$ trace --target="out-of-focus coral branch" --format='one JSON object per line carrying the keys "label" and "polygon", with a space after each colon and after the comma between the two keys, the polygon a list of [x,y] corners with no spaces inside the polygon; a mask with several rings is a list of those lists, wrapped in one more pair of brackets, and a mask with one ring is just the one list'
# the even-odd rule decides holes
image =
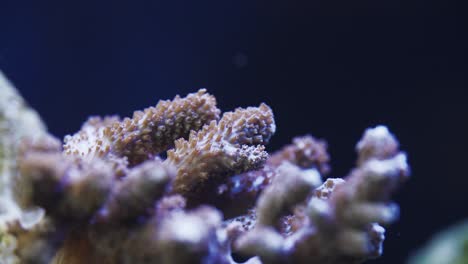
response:
{"label": "out-of-focus coral branch", "polygon": [[[206,258],[217,257],[218,252],[209,252],[219,247],[216,231],[217,227],[221,224],[222,216],[218,211],[208,207],[202,207],[187,213],[181,212],[172,214],[163,220],[159,229],[158,240],[158,246],[164,253],[161,259],[161,263],[192,263],[194,259],[198,259],[202,256],[206,256]],[[217,261],[212,263],[222,263]]]}
{"label": "out-of-focus coral branch", "polygon": [[296,166],[288,162],[285,162],[277,168],[277,174],[270,185],[267,187],[259,198],[257,204],[257,211],[258,217],[257,224],[265,226],[275,226],[281,216],[285,214],[285,212],[291,211],[292,207],[305,200],[310,191],[321,184],[321,176],[315,169],[303,170]]}
{"label": "out-of-focus coral branch", "polygon": [[76,160],[72,158],[62,156],[61,153],[36,153],[27,153],[21,163],[20,170],[22,177],[22,189],[19,195],[23,198],[17,200],[25,205],[31,204],[35,204],[45,208],[49,214],[61,219],[89,219],[105,200],[109,192],[113,182],[114,174],[111,166],[107,163],[100,159],[94,159],[91,161]]}
{"label": "out-of-focus coral branch", "polygon": [[271,184],[266,188],[258,199],[256,208],[257,214],[256,226],[249,232],[239,238],[236,242],[236,249],[248,255],[260,255],[264,261],[271,262],[284,262],[285,250],[285,241],[279,232],[275,232],[275,228],[280,224],[280,218],[293,210],[294,206],[304,201],[312,189],[320,185],[321,181],[320,174],[314,169],[302,170],[297,166],[285,161],[277,168],[277,172]]}
{"label": "out-of-focus coral branch", "polygon": [[[398,216],[398,207],[394,204],[389,202],[390,194],[407,178],[409,171],[405,154],[398,152],[398,143],[385,127],[381,126],[367,130],[363,138],[357,145],[358,155],[358,167],[346,178],[346,182],[336,179],[329,179],[313,193],[306,207],[298,217],[302,217],[299,228],[291,235],[286,237],[279,232],[275,230],[279,214],[282,210],[275,210],[273,206],[264,207],[265,204],[277,205],[282,203],[277,201],[278,196],[271,195],[274,183],[266,189],[259,199],[257,205],[258,219],[256,227],[242,236],[236,241],[237,249],[246,254],[259,255],[268,263],[283,262],[288,259],[295,263],[359,263],[368,258],[380,256],[384,237],[384,228],[378,224],[388,224],[396,220]],[[291,197],[281,198],[285,201],[291,201],[288,205],[299,205],[304,196],[297,191],[291,192],[287,184],[278,184],[276,193],[287,193]],[[298,191],[303,184],[290,177],[289,182],[295,185]]]}
{"label": "out-of-focus coral branch", "polygon": [[21,211],[13,200],[12,183],[13,179],[16,175],[17,171],[17,155],[21,140],[27,137],[34,139],[43,136],[46,132],[46,127],[40,118],[34,110],[29,108],[21,96],[0,71],[0,228],[10,221],[20,216]]}
{"label": "out-of-focus coral branch", "polygon": [[26,138],[30,140],[39,141],[47,137],[45,125],[35,111],[28,106],[21,96],[0,71],[0,262],[9,264],[18,263],[23,263],[33,254],[37,261],[44,260],[35,253],[42,251],[46,257],[48,245],[41,238],[42,231],[33,226],[44,223],[44,210],[35,207],[22,210],[15,200],[14,194],[16,187],[15,180],[18,176],[18,169],[17,158],[18,154],[21,150],[22,141]]}
{"label": "out-of-focus coral branch", "polygon": [[99,212],[98,217],[100,221],[109,221],[114,220],[122,221],[136,218],[145,214],[146,210],[151,207],[155,201],[162,197],[165,191],[166,186],[170,179],[174,177],[175,171],[172,167],[164,164],[158,159],[153,161],[147,161],[138,166],[131,169],[129,173],[125,178],[114,185],[111,193],[107,200]]}
{"label": "out-of-focus coral branch", "polygon": [[312,198],[308,206],[308,213],[311,220],[316,226],[317,233],[299,241],[299,248],[301,243],[306,244],[316,239],[323,243],[328,245],[319,256],[317,261],[324,261],[331,259],[353,259],[359,261],[380,256],[382,252],[382,244],[384,237],[384,228],[378,224],[388,224],[398,219],[398,207],[389,201],[390,196],[397,187],[407,178],[409,171],[405,154],[398,152],[398,144],[395,138],[389,132],[386,127],[380,126],[373,129],[368,129],[361,140],[357,145],[358,157],[358,166],[346,179],[346,183],[342,183],[335,187],[328,199],[318,198]]}

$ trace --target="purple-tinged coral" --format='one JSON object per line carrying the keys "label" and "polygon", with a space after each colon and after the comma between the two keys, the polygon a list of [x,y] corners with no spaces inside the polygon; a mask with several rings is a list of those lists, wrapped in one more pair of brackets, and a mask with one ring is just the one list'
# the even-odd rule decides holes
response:
{"label": "purple-tinged coral", "polygon": [[256,226],[251,230],[237,240],[235,246],[237,250],[249,255],[260,255],[262,259],[268,262],[276,262],[281,260],[285,254],[285,238],[278,232],[274,230],[280,223],[281,216],[285,215],[292,211],[294,206],[304,201],[311,190],[321,184],[320,174],[314,169],[302,170],[297,166],[285,161],[277,168],[277,172],[271,184],[266,188],[258,199],[256,208],[257,216]]}
{"label": "purple-tinged coral", "polygon": [[[214,97],[201,90],[184,98],[177,97],[172,101],[162,101],[156,106],[134,114],[133,118],[121,120],[116,117],[90,118],[77,134],[65,138],[64,151],[61,142],[47,134],[43,128],[36,129],[37,133],[21,131],[27,127],[42,127],[33,121],[30,125],[25,117],[32,113],[0,98],[0,133],[0,142],[1,196],[7,198],[0,203],[0,229],[0,262],[71,264],[90,263],[163,263],[244,264],[289,263],[356,264],[381,255],[385,230],[383,226],[391,223],[398,218],[398,206],[390,201],[390,196],[407,178],[409,171],[405,154],[399,152],[397,140],[382,126],[367,130],[357,147],[358,157],[357,166],[345,179],[329,178],[323,184],[321,177],[329,171],[325,142],[309,136],[295,138],[292,143],[269,157],[264,146],[276,130],[272,110],[265,103],[257,107],[240,108],[224,114],[220,120]],[[158,156],[168,150],[167,159]]]}
{"label": "purple-tinged coral", "polygon": [[136,218],[145,214],[148,209],[152,207],[154,202],[163,196],[167,185],[174,176],[175,170],[169,166],[164,164],[159,159],[151,161],[147,161],[131,169],[128,175],[114,185],[110,195],[98,214],[99,221],[105,221],[128,220]]}
{"label": "purple-tinged coral", "polygon": [[261,169],[247,172],[226,179],[226,181],[218,186],[216,196],[212,198],[215,205],[227,216],[233,216],[244,213],[249,209],[253,207],[260,194],[266,187],[270,185],[272,180],[276,177],[279,166],[286,162],[293,164],[303,169],[315,169],[323,175],[329,173],[329,156],[327,152],[327,145],[325,141],[316,139],[309,135],[294,138],[292,143],[273,153],[267,160],[265,164]]}
{"label": "purple-tinged coral", "polygon": [[[398,216],[398,206],[389,202],[389,195],[407,178],[409,171],[405,154],[398,152],[398,148],[388,151],[389,142],[397,142],[384,126],[380,126],[373,129],[367,130],[364,137],[358,144],[359,164],[346,179],[346,183],[340,180],[329,180],[319,187],[311,197],[305,210],[307,219],[302,220],[302,226],[291,235],[285,237],[274,227],[279,215],[265,210],[258,211],[260,220],[266,214],[269,220],[257,221],[257,226],[239,238],[236,242],[237,249],[246,254],[259,255],[267,263],[282,263],[290,261],[294,263],[360,263],[366,259],[380,256],[382,252],[382,244],[384,237],[384,228],[378,224],[388,224],[396,220]],[[276,197],[265,191],[260,197],[256,208],[262,208],[265,203],[260,201],[271,199],[273,204]],[[282,199],[294,201],[300,206],[300,197],[294,192],[289,192],[291,197]],[[277,193],[286,192],[291,188],[286,185],[276,185],[284,190]],[[297,189],[303,184],[297,182]],[[382,146],[386,150],[378,150]],[[371,136],[377,134],[378,138]]]}
{"label": "purple-tinged coral", "polygon": [[94,159],[91,161],[78,160],[63,156],[59,153],[52,153],[32,152],[25,155],[20,162],[19,170],[22,176],[20,184],[21,188],[17,193],[18,200],[26,208],[32,204],[35,204],[45,208],[48,213],[60,218],[69,219],[86,219],[90,218],[105,200],[109,193],[113,182],[114,172],[110,164],[100,159]]}
{"label": "purple-tinged coral", "polygon": [[[209,259],[218,257],[218,252],[209,252],[219,247],[216,229],[221,224],[222,216],[217,210],[207,207],[201,207],[187,213],[183,212],[174,213],[164,218],[161,223],[158,234],[158,249],[165,253],[160,258],[161,263],[193,263],[193,259],[200,259],[207,258],[207,262],[210,262]],[[220,262],[211,262],[218,263]]]}
{"label": "purple-tinged coral", "polygon": [[275,226],[281,216],[292,209],[293,206],[304,201],[311,190],[321,184],[321,177],[317,170],[314,169],[302,170],[298,167],[288,162],[285,162],[276,169],[278,171],[273,181],[263,192],[257,201],[256,211],[257,210],[258,217],[257,224],[265,226]]}

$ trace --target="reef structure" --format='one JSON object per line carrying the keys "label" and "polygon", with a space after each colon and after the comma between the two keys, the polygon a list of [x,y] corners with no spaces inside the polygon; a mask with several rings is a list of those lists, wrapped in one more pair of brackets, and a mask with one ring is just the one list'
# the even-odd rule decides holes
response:
{"label": "reef structure", "polygon": [[391,201],[391,195],[410,175],[405,153],[400,151],[398,142],[385,126],[367,129],[356,147],[358,156],[355,168],[344,178],[324,178],[330,171],[326,142],[308,135],[296,138],[288,145],[270,155],[265,148],[276,129],[273,110],[263,102],[257,107],[238,108],[222,114],[216,105],[216,99],[204,89],[186,96],[158,102],[156,106],[135,112],[132,118],[106,117],[91,117],[76,134],[67,136],[62,141],[49,134],[37,114],[27,106],[13,87],[0,74],[0,196],[0,263],[168,263],[236,264],[286,263],[353,264],[381,256],[385,227],[398,219],[398,205]]}

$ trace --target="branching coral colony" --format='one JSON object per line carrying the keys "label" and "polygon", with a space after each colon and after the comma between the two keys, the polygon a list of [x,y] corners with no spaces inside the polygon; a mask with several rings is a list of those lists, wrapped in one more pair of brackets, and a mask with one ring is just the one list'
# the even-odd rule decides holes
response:
{"label": "branching coral colony", "polygon": [[398,219],[398,206],[390,201],[390,196],[409,175],[405,154],[399,151],[397,139],[383,126],[367,129],[356,147],[358,155],[356,168],[345,178],[321,178],[329,172],[326,143],[309,135],[295,138],[291,144],[269,156],[264,147],[276,130],[272,109],[265,104],[255,107],[241,108],[221,114],[214,97],[202,89],[183,98],[177,96],[171,101],[161,101],[154,107],[135,112],[132,118],[106,117],[91,117],[76,134],[65,137],[64,144],[47,133],[43,124],[33,110],[27,108],[17,92],[0,75],[0,167],[1,171],[0,232],[0,263],[294,263],[340,264],[359,263],[381,255],[385,229],[381,227]]}

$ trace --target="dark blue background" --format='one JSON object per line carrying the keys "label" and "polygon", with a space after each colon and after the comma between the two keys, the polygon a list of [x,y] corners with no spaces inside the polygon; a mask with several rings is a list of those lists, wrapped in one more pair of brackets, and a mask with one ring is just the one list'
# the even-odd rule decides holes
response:
{"label": "dark blue background", "polygon": [[47,122],[52,133],[60,137],[78,130],[82,122],[91,114],[111,114],[130,115],[133,110],[156,104],[157,100],[169,98],[205,87],[218,98],[219,107],[224,110],[267,102],[275,111],[278,131],[270,146],[270,150],[279,148],[294,136],[309,133],[327,139],[332,157],[333,176],[344,176],[353,165],[355,144],[366,127],[385,123],[399,138],[403,148],[408,152],[414,176],[395,198],[401,205],[401,221],[389,229],[383,258],[370,263],[403,263],[410,252],[424,243],[433,232],[468,216],[468,130],[467,81],[468,59],[467,17],[464,7],[454,1],[393,0],[343,1],[334,0],[282,1],[124,1],[44,1],[0,0],[0,67]]}

